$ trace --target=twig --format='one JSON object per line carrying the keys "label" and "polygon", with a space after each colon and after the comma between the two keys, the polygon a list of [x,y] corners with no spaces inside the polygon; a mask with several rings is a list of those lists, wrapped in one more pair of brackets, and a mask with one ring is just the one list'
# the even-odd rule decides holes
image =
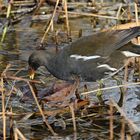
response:
{"label": "twig", "polygon": [[135,16],[137,27],[139,25],[138,18],[138,10],[137,5],[138,4],[134,3],[135,11]]}
{"label": "twig", "polygon": [[[122,87],[126,87],[130,86],[139,85],[140,83],[140,82],[135,82],[137,83],[129,83],[116,86],[109,87],[103,88],[100,89],[101,90],[103,91],[113,89]],[[93,90],[86,92],[81,93],[81,95],[91,94],[92,93],[96,93],[99,89],[97,89],[95,90]]]}
{"label": "twig", "polygon": [[41,40],[41,45],[43,43],[48,32],[53,22],[54,17],[59,3],[59,0],[57,0],[56,3],[52,16],[49,24],[48,27],[45,32]]}
{"label": "twig", "polygon": [[113,99],[109,100],[111,101],[113,105],[121,114],[128,123],[129,125],[128,124],[129,128],[131,126],[135,132],[139,132],[140,134],[140,128],[135,124],[133,124],[135,123],[131,121],[133,120],[131,120],[127,117],[125,113],[117,104]]}
{"label": "twig", "polygon": [[[128,80],[128,69],[129,59],[126,63],[124,71],[124,81],[127,82]],[[127,87],[124,87],[124,92],[127,92]]]}
{"label": "twig", "polygon": [[122,122],[121,131],[121,140],[125,140],[125,121],[124,117],[122,117],[121,122]]}
{"label": "twig", "polygon": [[15,131],[19,136],[22,140],[27,140],[24,136],[17,127],[16,129],[15,127]]}
{"label": "twig", "polygon": [[[125,18],[120,18],[111,16],[107,16],[95,14],[88,13],[78,12],[72,12],[68,11],[68,14],[80,15],[85,16],[97,17],[102,18],[112,19],[117,20],[121,20]],[[63,11],[62,11],[63,13],[65,12]]]}
{"label": "twig", "polygon": [[73,105],[73,103],[72,103],[69,105],[72,115],[73,127],[75,133],[77,129],[76,126],[75,115]]}
{"label": "twig", "polygon": [[14,127],[13,125],[14,129],[14,135],[16,138],[14,139],[18,139],[18,135],[22,140],[27,140],[21,132],[16,126],[16,122],[14,121],[13,123]]}
{"label": "twig", "polygon": [[2,96],[2,111],[3,115],[2,113],[3,125],[3,140],[6,140],[6,122],[5,109],[5,97],[3,89],[4,89],[3,82],[3,78],[1,78],[1,84],[2,92],[1,90]]}
{"label": "twig", "polygon": [[69,37],[70,34],[69,24],[68,15],[67,4],[67,0],[64,0],[64,7],[66,19],[67,34]]}
{"label": "twig", "polygon": [[36,103],[39,110],[42,116],[43,120],[52,134],[55,136],[56,136],[56,134],[52,128],[49,124],[45,117],[45,116],[39,104],[36,96],[33,88],[29,82],[26,83],[29,85],[31,91]]}
{"label": "twig", "polygon": [[35,80],[31,80],[19,77],[11,76],[7,75],[2,78],[7,79],[9,79],[21,81],[29,82],[34,83],[38,83],[38,84],[42,83],[42,82]]}
{"label": "twig", "polygon": [[16,81],[14,79],[13,84],[10,91],[8,91],[10,92],[6,94],[9,95],[5,105],[5,111],[7,108],[8,104],[11,97],[11,95],[13,91],[14,89],[15,91],[15,85]]}
{"label": "twig", "polygon": [[2,91],[1,89],[2,97],[2,112],[3,114],[2,113],[3,123],[3,140],[6,140],[6,122],[5,109],[5,100],[4,87],[3,77],[10,66],[11,65],[7,65],[7,66],[3,72],[2,71],[1,78],[1,87]]}
{"label": "twig", "polygon": [[[6,14],[6,15],[7,20],[10,16],[12,4],[12,0],[10,0],[8,3],[7,13]],[[8,29],[8,25],[7,23],[3,30],[2,39],[1,37],[1,42],[2,44],[4,40]]]}
{"label": "twig", "polygon": [[18,140],[18,135],[16,131],[14,131],[14,140]]}
{"label": "twig", "polygon": [[[22,113],[21,115],[21,113],[17,114],[12,112],[7,112],[9,111],[5,112],[5,115],[8,116],[15,116],[26,115],[26,113]],[[0,111],[0,116],[3,115],[2,111],[1,113]]]}
{"label": "twig", "polygon": [[127,134],[126,137],[127,140],[132,140],[132,136],[129,134]]}
{"label": "twig", "polygon": [[[12,113],[9,117],[10,123],[10,139],[13,139],[13,117]],[[12,112],[12,107],[10,107],[10,112]]]}
{"label": "twig", "polygon": [[8,64],[4,70],[1,75],[2,77],[6,75],[6,73],[11,66],[11,64]]}
{"label": "twig", "polygon": [[113,126],[113,107],[111,101],[110,103],[110,140],[113,140],[113,131],[114,133]]}
{"label": "twig", "polygon": [[[136,3],[134,1],[135,13],[136,25],[139,26],[138,15],[138,8]],[[138,39],[137,42],[138,40],[138,44],[140,44],[140,37],[136,38]]]}
{"label": "twig", "polygon": [[119,18],[122,7],[122,3],[120,3],[119,9],[118,9],[116,17]]}

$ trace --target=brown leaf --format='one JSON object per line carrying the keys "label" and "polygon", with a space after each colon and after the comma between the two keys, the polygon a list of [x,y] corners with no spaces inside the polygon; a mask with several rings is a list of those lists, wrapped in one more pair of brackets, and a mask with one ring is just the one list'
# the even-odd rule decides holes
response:
{"label": "brown leaf", "polygon": [[69,100],[75,93],[76,87],[77,89],[77,84],[73,84],[66,83],[62,84],[56,85],[54,87],[54,94],[53,94],[50,96],[48,96],[42,99],[48,102],[53,101],[54,102],[58,102],[66,100]]}

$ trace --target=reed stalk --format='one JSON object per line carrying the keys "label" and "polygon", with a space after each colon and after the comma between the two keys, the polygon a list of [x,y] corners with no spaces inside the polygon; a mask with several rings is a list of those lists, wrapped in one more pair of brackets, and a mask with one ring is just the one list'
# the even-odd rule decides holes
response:
{"label": "reed stalk", "polygon": [[113,106],[111,102],[110,103],[110,124],[109,122],[110,126],[110,140],[113,140],[113,132],[114,134],[113,125]]}
{"label": "reed stalk", "polygon": [[68,15],[67,4],[67,0],[64,0],[64,8],[65,12],[66,22],[67,33],[68,37],[70,35],[70,31],[69,24]]}
{"label": "reed stalk", "polygon": [[[136,83],[131,82],[133,83],[127,83],[115,86],[108,87],[102,88],[100,88],[101,92],[102,91],[118,88],[131,86],[135,86],[140,84],[140,82],[134,82]],[[82,92],[81,95],[91,94],[95,93],[95,95],[98,90],[99,92],[99,89],[95,89],[96,90],[92,90],[87,92]]]}
{"label": "reed stalk", "polygon": [[[136,25],[139,26],[138,13],[138,8],[136,3],[134,1],[135,13]],[[139,46],[140,44],[140,37],[138,37],[137,39]]]}
{"label": "reed stalk", "polygon": [[122,117],[121,122],[122,122],[121,131],[121,140],[125,140],[125,121],[124,117]]}
{"label": "reed stalk", "polygon": [[73,104],[72,102],[69,106],[69,107],[71,111],[73,124],[73,129],[75,133],[77,130],[76,125],[75,116]]}
{"label": "reed stalk", "polygon": [[47,34],[51,27],[52,26],[54,17],[59,3],[59,0],[57,0],[56,3],[52,16],[49,24],[48,27],[45,32],[41,40],[41,45],[43,43]]}
{"label": "reed stalk", "polygon": [[35,101],[39,110],[41,115],[42,115],[43,120],[52,134],[55,136],[56,136],[56,134],[52,128],[49,124],[43,112],[43,111],[40,106],[35,93],[33,88],[29,82],[27,82],[28,85],[31,91]]}
{"label": "reed stalk", "polygon": [[2,97],[2,112],[3,126],[3,140],[6,140],[6,122],[5,109],[5,101],[4,88],[3,78],[1,78],[1,87],[2,91],[1,89]]}
{"label": "reed stalk", "polygon": [[140,134],[140,129],[133,121],[129,119],[125,113],[117,104],[112,98],[111,100],[110,100],[114,107],[120,112],[121,116],[125,117],[124,118],[127,122],[130,129],[133,129],[134,132],[139,132]]}
{"label": "reed stalk", "polygon": [[[12,4],[12,0],[10,0],[8,4],[7,13],[6,15],[7,21],[10,16]],[[3,43],[4,39],[5,39],[8,28],[8,22],[5,26],[2,34],[1,43]]]}

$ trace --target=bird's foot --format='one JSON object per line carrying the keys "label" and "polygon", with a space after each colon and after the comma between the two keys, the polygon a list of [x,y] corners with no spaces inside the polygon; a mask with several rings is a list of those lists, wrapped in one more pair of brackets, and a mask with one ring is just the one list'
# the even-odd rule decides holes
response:
{"label": "bird's foot", "polygon": [[99,86],[99,88],[96,95],[101,105],[104,105],[104,101],[102,97],[102,92],[101,88],[105,87],[104,86],[103,81],[101,79],[99,82],[98,80]]}

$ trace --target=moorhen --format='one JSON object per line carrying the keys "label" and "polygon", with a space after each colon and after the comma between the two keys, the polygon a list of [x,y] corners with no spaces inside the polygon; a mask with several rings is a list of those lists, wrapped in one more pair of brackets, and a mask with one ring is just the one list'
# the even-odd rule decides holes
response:
{"label": "moorhen", "polygon": [[[31,54],[28,61],[30,69],[30,78],[33,79],[35,71],[38,67],[43,66],[45,66],[51,74],[60,79],[68,81],[74,81],[76,77],[77,78],[82,81],[94,81],[99,80],[104,78],[108,72],[115,72],[119,67],[120,69],[120,62],[125,58],[135,56],[139,56],[140,52],[135,52],[139,53],[137,54],[128,50],[123,49],[123,51],[119,50],[120,49],[132,39],[140,34],[140,27],[133,27],[133,28],[121,30],[114,30],[104,31],[97,33],[84,37],[79,38],[78,40],[72,43],[61,50],[57,53],[53,52],[53,53],[47,50],[37,50]],[[123,58],[122,60],[119,58]],[[114,60],[113,62],[111,61]]]}

